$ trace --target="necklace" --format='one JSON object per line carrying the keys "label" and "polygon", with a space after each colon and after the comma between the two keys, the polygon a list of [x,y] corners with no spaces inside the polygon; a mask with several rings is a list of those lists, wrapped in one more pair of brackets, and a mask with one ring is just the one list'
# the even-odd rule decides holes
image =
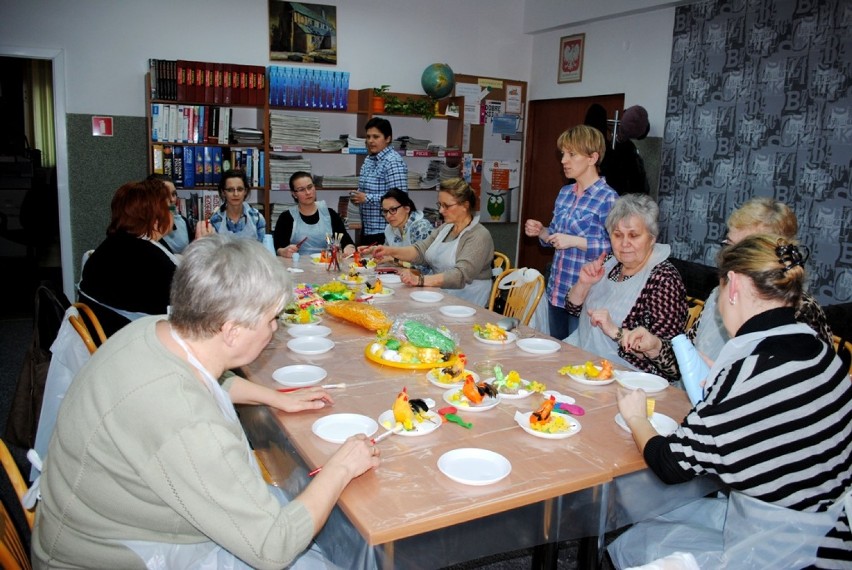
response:
{"label": "necklace", "polygon": [[623,265],[619,262],[611,271],[608,277],[610,281],[617,282],[623,282],[628,280],[634,276],[630,275],[623,274]]}

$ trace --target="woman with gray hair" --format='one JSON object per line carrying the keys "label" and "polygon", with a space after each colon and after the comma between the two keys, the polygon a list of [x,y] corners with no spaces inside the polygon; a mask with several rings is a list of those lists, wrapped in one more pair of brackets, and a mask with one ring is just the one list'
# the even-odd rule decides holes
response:
{"label": "woman with gray hair", "polygon": [[258,242],[220,233],[191,243],[172,281],[170,315],[148,316],[125,326],[101,346],[76,377],[63,400],[45,462],[32,545],[34,568],[145,568],[158,563],[167,568],[281,568],[293,564],[296,569],[322,555],[314,549],[304,551],[325,522],[340,495],[351,480],[379,464],[379,452],[364,435],[348,439],[297,497],[290,501],[265,483],[233,404],[257,404],[292,413],[322,408],[333,401],[319,386],[285,394],[226,373],[255,360],[277,330],[277,317],[288,298],[290,284],[284,267]]}
{"label": "woman with gray hair", "polygon": [[625,351],[621,344],[624,335],[634,328],[643,327],[659,337],[670,339],[683,331],[687,315],[686,290],[678,272],[668,259],[671,246],[657,243],[659,207],[648,195],[630,194],[617,199],[605,222],[612,246],[613,255],[602,254],[598,259],[583,265],[577,282],[566,296],[566,311],[580,317],[579,328],[568,337],[567,341],[613,362],[664,376],[671,381],[677,378],[666,374],[641,354]]}

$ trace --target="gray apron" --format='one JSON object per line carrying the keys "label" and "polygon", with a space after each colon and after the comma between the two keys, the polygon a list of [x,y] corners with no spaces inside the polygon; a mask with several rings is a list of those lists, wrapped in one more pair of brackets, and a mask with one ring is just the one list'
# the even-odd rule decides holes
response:
{"label": "gray apron", "polygon": [[[453,228],[453,224],[446,224],[440,228],[436,238],[425,252],[424,256],[428,264],[432,267],[435,274],[442,273],[454,269],[456,264],[456,253],[461,236],[475,226],[480,219],[477,215],[473,220],[459,235],[456,239],[449,242],[443,241]],[[478,306],[485,306],[489,298],[492,284],[490,279],[475,279],[460,289],[443,289],[446,293],[454,295],[470,302]]]}
{"label": "gray apron", "polygon": [[719,296],[719,286],[712,290],[705,303],[698,325],[695,338],[693,343],[698,351],[713,360],[717,358],[724,346],[730,339],[717,307]]}
{"label": "gray apron", "polygon": [[221,210],[222,214],[222,219],[217,226],[214,227],[218,233],[231,233],[240,237],[244,237],[256,240],[258,239],[257,228],[255,223],[249,213],[250,206],[245,202],[242,204],[243,210],[242,216],[245,217],[246,223],[241,232],[230,232],[227,227],[228,216],[227,213],[227,209]]}

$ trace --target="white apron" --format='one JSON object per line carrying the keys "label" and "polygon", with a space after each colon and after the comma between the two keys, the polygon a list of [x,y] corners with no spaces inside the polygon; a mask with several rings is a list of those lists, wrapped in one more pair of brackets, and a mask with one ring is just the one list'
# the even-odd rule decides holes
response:
{"label": "white apron", "polygon": [[222,216],[222,218],[218,225],[214,227],[218,233],[232,233],[232,234],[240,237],[244,237],[256,240],[258,239],[257,227],[249,213],[250,206],[245,202],[242,204],[243,210],[242,216],[247,220],[241,232],[229,232],[227,225],[228,217],[226,207],[219,208]]}
{"label": "white apron", "polygon": [[162,239],[174,253],[179,254],[188,246],[189,240],[188,225],[186,221],[180,214],[174,213],[174,222],[172,231],[163,237]]}
{"label": "white apron", "polygon": [[604,275],[600,281],[592,286],[584,303],[579,318],[579,327],[565,341],[620,365],[633,369],[632,365],[621,358],[618,354],[618,343],[604,333],[602,329],[591,324],[588,310],[607,309],[613,322],[620,326],[632,309],[645,285],[652,270],[670,256],[670,246],[666,244],[655,244],[649,260],[641,270],[626,281],[616,282],[609,280],[608,275],[618,262],[613,255],[604,265]]}
{"label": "white apron", "polygon": [[693,343],[698,350],[712,360],[716,359],[730,338],[725,328],[717,306],[718,300],[719,288],[717,287],[712,290],[705,303],[698,326],[695,338]]}
{"label": "white apron", "polygon": [[[459,235],[456,239],[449,242],[443,241],[453,228],[453,224],[446,224],[440,228],[436,238],[423,255],[435,274],[442,273],[454,269],[456,264],[456,253],[461,236],[472,228],[478,223],[479,218],[477,215],[472,222]],[[466,300],[478,306],[485,306],[489,298],[492,284],[490,279],[475,279],[460,289],[443,289],[446,293],[454,295]]]}
{"label": "white apron", "polygon": [[293,206],[288,210],[293,220],[293,226],[290,238],[290,243],[294,244],[306,237],[308,238],[299,249],[300,253],[304,253],[311,254],[320,252],[328,247],[326,237],[332,234],[332,230],[331,217],[327,207],[325,201],[317,201],[316,204],[319,215],[319,222],[316,224],[306,224],[301,217],[298,206]]}
{"label": "white apron", "polygon": [[[731,491],[723,519],[720,515],[718,499],[702,499],[659,517],[640,523],[626,532],[607,548],[618,569],[645,563],[676,551],[691,551],[702,568],[738,570],[744,568],[800,568],[814,564],[819,543],[835,525],[844,507],[848,518],[852,512],[852,489],[848,489],[825,512],[803,512],[768,503],[736,491]],[[721,370],[752,354],[757,345],[765,339],[774,336],[805,333],[816,335],[807,325],[797,323],[766,331],[758,331],[733,338],[725,345],[707,376],[714,380]]]}
{"label": "white apron", "polygon": [[[188,544],[161,543],[144,541],[123,541],[123,544],[136,553],[145,563],[148,570],[173,570],[182,569],[205,570],[250,570],[251,567],[221,546],[211,541]],[[172,329],[171,336],[184,350],[191,365],[200,372],[206,385],[226,419],[239,425],[239,420],[231,399],[218,382],[195,357],[190,351],[184,340]],[[288,568],[310,570],[324,570],[335,567],[325,559],[313,541],[309,549],[294,560]],[[260,468],[251,449],[247,439],[243,436],[249,461],[260,475]],[[285,505],[288,501],[284,494],[273,487],[278,492],[273,494]]]}

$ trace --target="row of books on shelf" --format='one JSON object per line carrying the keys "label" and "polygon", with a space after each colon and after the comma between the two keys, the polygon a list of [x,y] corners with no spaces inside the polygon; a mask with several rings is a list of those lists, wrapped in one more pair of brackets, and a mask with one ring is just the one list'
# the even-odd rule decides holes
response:
{"label": "row of books on shelf", "polygon": [[228,105],[249,105],[262,106],[265,100],[266,86],[265,68],[261,66],[179,60],[149,59],[151,99],[167,100]]}
{"label": "row of books on shelf", "polygon": [[219,184],[223,172],[232,169],[243,170],[251,187],[264,187],[266,182],[265,175],[265,151],[253,148],[234,148],[224,149],[218,146],[178,146],[153,144],[153,173],[168,175],[177,187],[192,188],[203,186],[215,186]]}
{"label": "row of books on shelf", "polygon": [[268,66],[269,88],[269,104],[275,106],[316,109],[323,109],[346,110],[348,106],[349,76],[348,72],[281,66]]}
{"label": "row of books on shelf", "polygon": [[[396,150],[401,156],[416,157],[432,157],[449,158],[462,156],[462,151],[458,149],[432,150],[401,150]],[[367,148],[355,147],[345,147],[341,149],[341,153],[346,154],[368,154]],[[286,148],[277,148],[273,147],[273,150],[284,152],[301,152],[301,150],[296,150],[292,147]]]}
{"label": "row of books on shelf", "polygon": [[177,207],[178,211],[186,218],[189,223],[191,230],[199,220],[207,220],[218,210],[222,202],[217,190],[199,190],[190,193],[188,197],[178,196]]}
{"label": "row of books on shelf", "polygon": [[228,144],[230,137],[232,109],[228,107],[158,103],[151,103],[152,131],[152,142],[214,143]]}

